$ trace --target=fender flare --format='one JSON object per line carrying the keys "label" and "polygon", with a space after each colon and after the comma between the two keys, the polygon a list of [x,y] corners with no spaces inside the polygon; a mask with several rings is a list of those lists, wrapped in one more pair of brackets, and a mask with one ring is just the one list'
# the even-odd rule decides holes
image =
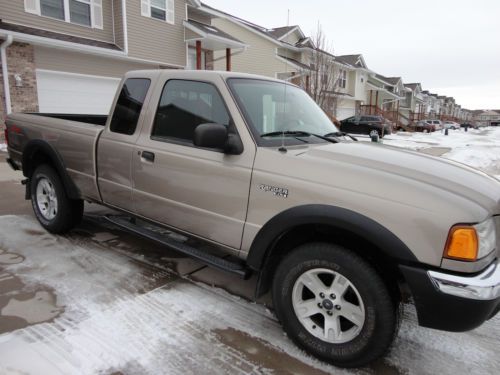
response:
{"label": "fender flare", "polygon": [[363,215],[347,209],[335,206],[315,204],[293,207],[278,214],[271,219],[262,227],[253,241],[247,257],[247,263],[250,268],[256,271],[262,271],[277,242],[285,233],[298,226],[312,224],[329,226],[348,231],[376,245],[384,254],[400,263],[417,263],[418,260],[409,248],[394,233],[375,221]]}
{"label": "fender flare", "polygon": [[[67,172],[63,159],[58,151],[46,141],[37,139],[28,142],[24,148],[22,154],[22,167],[23,175],[29,179],[30,179],[33,174],[36,160],[32,160],[36,152],[41,152],[49,158],[51,166],[53,167],[61,178],[62,182],[67,194],[70,199],[81,199],[81,195],[79,190]],[[29,182],[26,186],[26,198],[30,199],[30,185]]]}

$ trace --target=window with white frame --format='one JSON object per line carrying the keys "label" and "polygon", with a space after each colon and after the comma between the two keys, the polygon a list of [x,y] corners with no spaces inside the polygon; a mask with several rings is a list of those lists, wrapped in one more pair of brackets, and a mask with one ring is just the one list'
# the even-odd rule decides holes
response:
{"label": "window with white frame", "polygon": [[103,23],[102,0],[25,0],[25,11],[27,12],[68,22],[100,29],[103,29]]}
{"label": "window with white frame", "polygon": [[141,14],[144,16],[154,18],[171,24],[175,24],[175,0],[141,0]]}
{"label": "window with white frame", "polygon": [[341,69],[339,73],[338,86],[341,88],[346,88],[347,78],[347,71],[342,69]]}

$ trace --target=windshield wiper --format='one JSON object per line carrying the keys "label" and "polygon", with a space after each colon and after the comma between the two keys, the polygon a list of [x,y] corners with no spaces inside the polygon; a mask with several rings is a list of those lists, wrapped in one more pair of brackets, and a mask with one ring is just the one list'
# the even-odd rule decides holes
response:
{"label": "windshield wiper", "polygon": [[344,132],[337,131],[339,132],[332,132],[324,135],[324,137],[339,137],[346,136],[350,138],[354,141],[358,141],[358,139],[356,137],[352,136],[351,135]]}
{"label": "windshield wiper", "polygon": [[261,137],[271,137],[276,136],[287,135],[309,137],[313,136],[321,139],[331,143],[337,143],[340,141],[335,139],[334,139],[323,136],[320,135],[297,130],[298,131],[291,130],[287,130],[289,131],[277,131],[265,133],[261,134]]}

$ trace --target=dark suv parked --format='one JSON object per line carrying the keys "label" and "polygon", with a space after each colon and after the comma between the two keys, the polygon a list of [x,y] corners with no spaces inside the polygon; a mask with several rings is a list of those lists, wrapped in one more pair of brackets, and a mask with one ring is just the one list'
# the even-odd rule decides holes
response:
{"label": "dark suv parked", "polygon": [[340,129],[342,132],[360,134],[365,134],[372,135],[376,133],[382,138],[386,134],[391,134],[391,129],[390,125],[386,124],[385,119],[381,116],[353,116],[340,121]]}

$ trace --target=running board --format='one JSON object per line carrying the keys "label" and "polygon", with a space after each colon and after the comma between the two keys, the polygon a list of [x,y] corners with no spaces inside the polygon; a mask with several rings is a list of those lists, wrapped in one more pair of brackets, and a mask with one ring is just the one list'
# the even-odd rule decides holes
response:
{"label": "running board", "polygon": [[166,246],[200,261],[207,265],[221,270],[235,274],[246,280],[250,275],[250,270],[240,261],[231,261],[218,256],[214,255],[177,241],[166,236],[143,227],[135,223],[135,218],[121,215],[105,215],[104,218],[113,224],[114,224],[125,230],[133,233]]}

